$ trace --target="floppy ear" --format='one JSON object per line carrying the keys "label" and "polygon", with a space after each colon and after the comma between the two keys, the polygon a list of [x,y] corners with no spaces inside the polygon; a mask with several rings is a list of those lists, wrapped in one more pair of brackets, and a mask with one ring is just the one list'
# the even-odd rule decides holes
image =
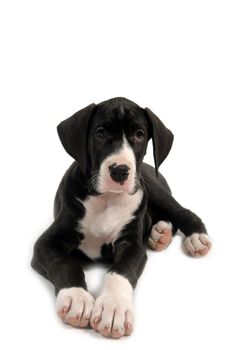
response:
{"label": "floppy ear", "polygon": [[60,123],[57,127],[58,134],[62,144],[67,153],[75,159],[78,163],[81,169],[84,174],[86,173],[87,165],[87,136],[89,124],[92,115],[96,104],[91,104],[83,109],[77,112],[72,116],[65,120]]}
{"label": "floppy ear", "polygon": [[145,107],[145,111],[149,125],[151,129],[151,134],[153,145],[153,152],[155,164],[156,171],[157,177],[158,175],[158,169],[161,163],[164,161],[171,149],[174,137],[172,133],[150,109],[146,108]]}

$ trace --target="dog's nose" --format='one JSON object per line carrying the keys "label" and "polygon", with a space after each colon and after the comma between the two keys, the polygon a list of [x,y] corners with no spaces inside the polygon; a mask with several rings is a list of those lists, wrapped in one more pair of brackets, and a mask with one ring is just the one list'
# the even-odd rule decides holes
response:
{"label": "dog's nose", "polygon": [[114,163],[108,167],[109,169],[110,175],[113,180],[113,181],[121,183],[122,182],[126,181],[128,177],[130,168],[125,164],[122,164],[118,165],[115,163]]}

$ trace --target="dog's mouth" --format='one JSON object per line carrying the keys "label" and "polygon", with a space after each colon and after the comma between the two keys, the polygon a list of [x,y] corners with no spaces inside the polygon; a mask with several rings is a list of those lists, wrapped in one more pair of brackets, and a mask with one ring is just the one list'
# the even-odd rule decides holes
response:
{"label": "dog's mouth", "polygon": [[135,174],[129,174],[126,180],[119,180],[117,181],[113,180],[111,176],[110,177],[110,172],[105,172],[104,176],[100,171],[96,171],[92,176],[87,183],[87,185],[89,192],[94,192],[100,194],[107,193],[105,192],[120,193],[128,193],[129,195],[133,195],[138,189],[141,185],[140,181],[137,175]]}

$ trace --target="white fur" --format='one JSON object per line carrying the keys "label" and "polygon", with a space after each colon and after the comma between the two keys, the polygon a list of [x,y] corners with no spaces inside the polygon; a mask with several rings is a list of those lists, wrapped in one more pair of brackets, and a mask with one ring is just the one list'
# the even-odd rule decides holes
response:
{"label": "white fur", "polygon": [[134,213],[137,209],[141,202],[143,194],[140,188],[134,195],[130,195],[125,192],[117,193],[109,193],[111,192],[104,193],[98,196],[90,196],[82,202],[86,210],[86,212],[82,220],[79,221],[78,231],[84,233],[84,238],[81,242],[79,249],[92,259],[100,257],[101,248],[103,244],[114,243],[124,226],[131,222],[134,217]]}
{"label": "white fur", "polygon": [[162,231],[166,229],[168,229],[172,230],[172,226],[173,227],[171,222],[161,221],[160,220],[157,224],[153,225],[150,235],[150,239],[151,237],[153,241],[157,242],[163,236]]}
{"label": "white fur", "polygon": [[[160,251],[166,248],[170,243],[172,239],[172,230],[173,226],[171,222],[161,221],[160,221],[153,225],[151,230],[150,235],[148,238],[148,243],[150,248],[154,250]],[[166,235],[166,238],[162,240],[163,236],[164,238]]]}
{"label": "white fur", "polygon": [[[117,192],[123,192],[132,193],[135,187],[136,166],[136,162],[134,153],[125,136],[124,135],[122,146],[118,151],[107,156],[105,160],[101,163],[99,174],[97,186],[97,190],[101,193],[107,192],[107,191],[119,193]],[[114,162],[118,165],[122,164],[126,164],[130,168],[129,173],[128,179],[122,185],[112,180],[109,172],[109,168]]]}
{"label": "white fur", "polygon": [[68,311],[65,317],[64,321],[68,323],[70,319],[78,318],[82,319],[89,320],[90,318],[94,303],[94,298],[87,291],[82,288],[76,287],[72,287],[70,288],[65,288],[60,290],[57,296],[56,303],[57,313],[62,313],[62,311],[65,307]]}
{"label": "white fur", "polygon": [[203,250],[207,245],[210,249],[211,245],[211,242],[208,235],[203,233],[193,233],[191,236],[187,237],[184,241],[184,248],[189,255],[195,256],[196,252]]}
{"label": "white fur", "polygon": [[131,285],[127,279],[120,275],[116,273],[106,274],[105,282],[103,288],[102,293],[97,299],[95,303],[94,308],[92,312],[92,323],[97,317],[100,321],[97,328],[99,332],[105,335],[109,335],[111,332],[113,337],[115,332],[117,333],[117,337],[122,337],[125,333],[125,323],[130,323],[131,333],[134,326],[133,303],[133,290]]}

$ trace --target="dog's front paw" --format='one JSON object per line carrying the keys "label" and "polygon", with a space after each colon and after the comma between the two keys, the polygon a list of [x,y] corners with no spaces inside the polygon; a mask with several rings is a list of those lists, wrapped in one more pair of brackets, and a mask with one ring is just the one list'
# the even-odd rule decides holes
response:
{"label": "dog's front paw", "polygon": [[82,288],[74,287],[70,288],[61,289],[58,294],[56,302],[57,312],[58,316],[66,323],[74,327],[79,327],[83,328],[88,326],[92,311],[94,303],[94,299],[87,291]]}
{"label": "dog's front paw", "polygon": [[132,333],[134,326],[134,319],[132,303],[126,298],[114,296],[113,294],[108,294],[106,293],[97,298],[92,314],[91,321],[91,325],[95,330],[99,332],[103,335],[109,337],[116,338],[120,338],[124,336],[128,336]]}
{"label": "dog's front paw", "polygon": [[211,248],[212,244],[208,235],[204,233],[193,233],[192,235],[186,238],[185,239],[183,245],[185,252],[189,255],[195,257],[203,256],[207,254]]}

